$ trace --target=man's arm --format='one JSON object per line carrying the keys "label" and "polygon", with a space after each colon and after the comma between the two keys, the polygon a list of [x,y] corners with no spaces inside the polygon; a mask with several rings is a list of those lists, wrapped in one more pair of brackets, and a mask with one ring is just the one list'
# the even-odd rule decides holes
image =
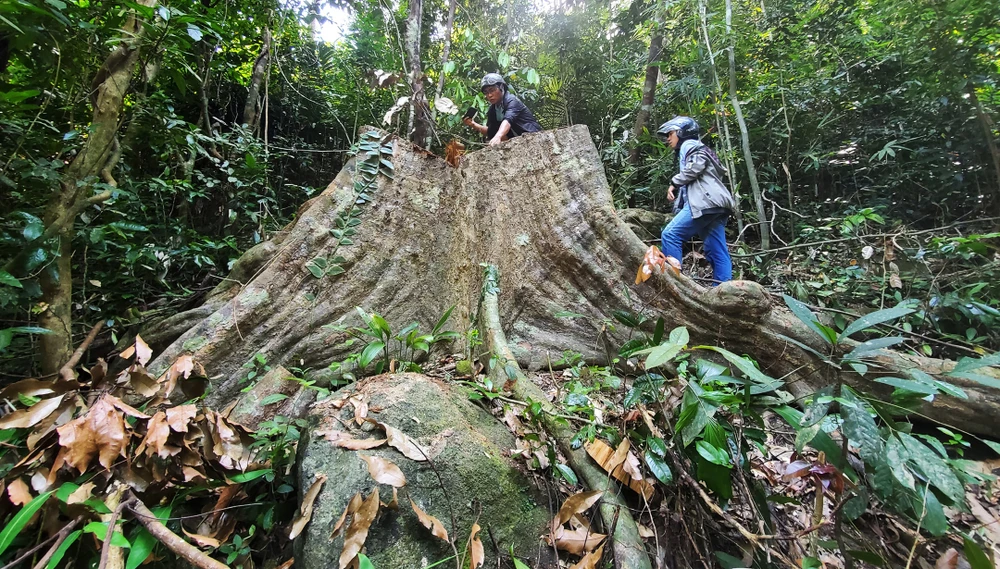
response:
{"label": "man's arm", "polygon": [[504,141],[506,136],[509,132],[511,128],[511,123],[505,119],[501,124],[495,136],[490,140],[489,144],[493,146],[497,145]]}

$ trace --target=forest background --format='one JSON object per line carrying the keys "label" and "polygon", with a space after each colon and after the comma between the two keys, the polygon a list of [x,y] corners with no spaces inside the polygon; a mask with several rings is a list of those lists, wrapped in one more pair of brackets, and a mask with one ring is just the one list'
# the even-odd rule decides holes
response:
{"label": "forest background", "polygon": [[[465,107],[487,110],[477,84],[485,72],[500,72],[548,129],[585,124],[603,160],[617,207],[669,211],[664,189],[677,166],[672,152],[650,133],[676,113],[693,116],[727,165],[742,209],[729,226],[738,275],[822,312],[824,323],[847,334],[850,319],[910,300],[894,325],[902,350],[950,359],[994,353],[1000,346],[997,227],[1000,211],[1000,156],[996,118],[1000,109],[1000,5],[997,1],[676,1],[423,2],[284,3],[207,0],[200,2],[15,0],[0,6],[0,232],[0,385],[38,374],[49,376],[116,351],[143,325],[197,305],[225,276],[244,252],[276,235],[343,167],[363,125],[379,125],[443,156],[455,140],[473,152],[482,144],[459,120]],[[293,444],[287,423],[264,434],[273,464],[289,464]],[[319,40],[332,7],[351,15],[344,36],[332,44]],[[17,394],[24,411],[39,409],[37,396]],[[295,484],[288,473],[273,493],[286,497]],[[12,449],[28,434],[0,431]],[[268,368],[259,358],[249,364],[248,380]],[[141,368],[149,356],[138,342],[133,349]],[[225,555],[250,555],[231,542]]]}

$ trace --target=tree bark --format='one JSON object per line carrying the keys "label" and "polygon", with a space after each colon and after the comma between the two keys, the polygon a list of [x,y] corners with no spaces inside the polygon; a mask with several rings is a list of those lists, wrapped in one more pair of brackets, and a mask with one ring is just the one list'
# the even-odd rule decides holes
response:
{"label": "tree bark", "polygon": [[[143,27],[133,12],[123,24],[123,40],[103,63],[93,81],[93,117],[88,138],[76,157],[63,174],[58,191],[54,192],[47,205],[43,218],[46,228],[39,238],[27,244],[24,250],[5,266],[17,274],[23,274],[27,257],[49,239],[58,239],[58,257],[52,264],[44,269],[39,276],[44,310],[39,317],[39,324],[53,333],[40,336],[41,367],[44,374],[56,373],[73,354],[72,331],[72,248],[73,224],[78,214],[91,205],[105,201],[112,196],[109,190],[90,196],[90,180],[106,170],[110,177],[109,159],[116,154],[117,138],[124,98],[129,89],[138,57]],[[139,0],[145,6],[155,6],[155,0]]]}
{"label": "tree bark", "polygon": [[[729,37],[728,57],[729,61],[729,86],[730,96],[738,126],[740,130],[742,147],[749,180],[757,211],[759,232],[762,250],[770,250],[770,241],[771,227],[765,211],[764,203],[750,146],[748,130],[743,115],[737,92],[735,57],[735,40],[731,30],[732,8],[732,0],[726,0],[726,32]],[[705,27],[706,41],[706,47],[711,51],[708,45],[708,32],[706,23]],[[703,18],[705,9],[703,0],[702,6]]]}
{"label": "tree bark", "polygon": [[[440,99],[442,95],[445,78],[444,68],[447,64],[449,60],[452,33],[454,21],[454,17],[457,5],[457,0],[450,0],[449,13],[444,34],[445,40],[442,57],[442,66],[435,94],[435,100]],[[436,117],[436,110],[432,108],[432,118]]]}
{"label": "tree bark", "polygon": [[659,64],[663,42],[663,24],[664,16],[662,8],[658,3],[654,9],[653,28],[647,58],[647,64],[642,91],[641,103],[636,118],[632,133],[633,145],[629,153],[629,164],[638,165],[641,155],[637,140],[642,134],[650,117],[654,103],[657,81],[659,74]]}
{"label": "tree bark", "polygon": [[410,99],[410,128],[409,139],[416,144],[426,148],[430,146],[430,134],[429,113],[423,81],[423,75],[421,63],[421,38],[423,5],[422,0],[408,0],[408,16],[405,43],[406,56],[409,69],[409,83],[412,91]]}
{"label": "tree bark", "polygon": [[243,118],[243,123],[252,132],[256,130],[260,118],[259,107],[261,90],[269,63],[271,48],[271,34],[268,28],[264,28],[262,48],[254,64],[246,102],[244,107]]}
{"label": "tree bark", "polygon": [[[628,331],[602,325],[618,310],[664,318],[667,328],[686,326],[693,345],[710,344],[753,357],[765,373],[784,380],[789,391],[798,396],[839,379],[870,393],[880,385],[847,371],[834,370],[784,337],[823,351],[822,341],[756,283],[737,281],[706,289],[682,275],[656,275],[639,286],[633,280],[646,248],[615,211],[600,155],[583,125],[520,137],[464,156],[457,169],[401,140],[393,141],[393,179],[380,177],[368,203],[361,206],[352,245],[341,246],[329,229],[338,227],[338,218],[357,206],[351,178],[355,165],[350,162],[327,189],[281,235],[281,241],[269,249],[259,249],[241,284],[211,296],[211,311],[163,351],[149,367],[154,374],[164,371],[178,356],[189,354],[205,367],[214,384],[205,404],[221,406],[238,397],[247,370],[242,366],[260,352],[270,364],[312,369],[307,378],[323,377],[326,367],[358,350],[343,343],[348,337],[330,325],[358,325],[355,306],[383,315],[394,331],[414,321],[428,331],[449,307],[456,306],[449,327],[459,329],[474,318],[480,304],[483,262],[499,269],[498,315],[513,357],[527,370],[547,369],[552,355],[575,349],[591,362],[606,361],[628,337]],[[925,415],[973,433],[991,432],[1000,407],[1000,391],[973,382],[948,378],[968,391],[969,401],[940,397],[920,410]],[[955,363],[887,352],[878,358],[880,374],[898,374],[917,367],[936,375],[952,368]],[[342,275],[315,278],[306,267],[315,257],[343,256]],[[563,310],[582,315],[573,319],[556,317]],[[991,369],[981,373],[998,379],[1000,372]]]}

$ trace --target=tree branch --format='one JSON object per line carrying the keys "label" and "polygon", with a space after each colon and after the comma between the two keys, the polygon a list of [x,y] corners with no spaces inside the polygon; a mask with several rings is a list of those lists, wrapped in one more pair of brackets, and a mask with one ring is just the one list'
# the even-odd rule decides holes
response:
{"label": "tree branch", "polygon": [[128,498],[128,509],[139,523],[143,525],[159,542],[183,559],[198,569],[229,569],[226,565],[210,557],[171,531],[146,507],[144,503],[130,492]]}

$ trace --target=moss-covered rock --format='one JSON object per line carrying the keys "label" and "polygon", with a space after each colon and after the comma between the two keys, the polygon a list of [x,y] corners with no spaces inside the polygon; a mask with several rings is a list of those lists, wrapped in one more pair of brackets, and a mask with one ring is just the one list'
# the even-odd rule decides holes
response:
{"label": "moss-covered rock", "polygon": [[[318,473],[328,477],[314,505],[312,520],[296,544],[296,566],[311,569],[336,567],[343,545],[343,533],[333,540],[329,540],[333,527],[353,495],[360,491],[366,498],[376,486],[359,454],[378,456],[397,464],[406,476],[407,485],[399,491],[399,510],[381,508],[367,538],[365,551],[378,569],[403,569],[424,567],[454,554],[448,544],[432,536],[418,521],[409,504],[410,498],[429,514],[441,520],[462,555],[472,525],[478,521],[488,560],[486,566],[495,566],[498,554],[509,567],[508,552],[511,545],[516,555],[533,567],[554,567],[551,551],[541,540],[551,516],[545,499],[504,453],[515,446],[512,435],[490,415],[470,402],[460,388],[416,373],[373,377],[355,384],[314,405],[309,415],[312,426],[300,446],[299,469],[300,493],[305,491]],[[340,430],[355,438],[385,438],[381,429],[369,423],[359,426],[354,420],[354,406],[345,400],[353,395],[366,396],[370,418],[402,430],[419,444],[431,461],[415,462],[388,445],[365,451],[350,451],[334,446],[323,434]],[[383,484],[378,488],[384,504],[392,499],[392,488]],[[494,551],[494,539],[502,552]],[[441,565],[454,567],[454,560]]]}

